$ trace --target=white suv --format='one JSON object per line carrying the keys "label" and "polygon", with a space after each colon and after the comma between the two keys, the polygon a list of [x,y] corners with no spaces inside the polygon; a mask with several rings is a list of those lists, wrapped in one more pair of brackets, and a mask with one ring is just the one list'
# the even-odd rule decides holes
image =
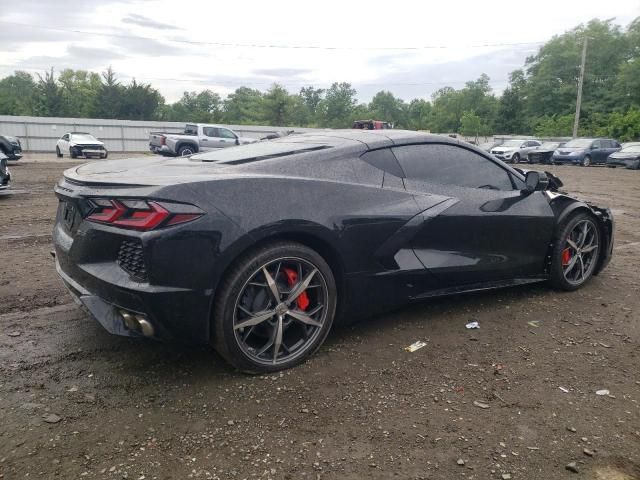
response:
{"label": "white suv", "polygon": [[508,140],[498,146],[491,149],[491,154],[500,159],[507,162],[518,163],[522,160],[527,160],[527,154],[543,144],[537,140],[528,140],[516,139],[514,140]]}

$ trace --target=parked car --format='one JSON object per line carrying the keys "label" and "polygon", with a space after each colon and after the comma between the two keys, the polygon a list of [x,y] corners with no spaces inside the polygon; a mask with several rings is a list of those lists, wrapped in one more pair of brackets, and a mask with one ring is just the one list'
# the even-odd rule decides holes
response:
{"label": "parked car", "polygon": [[334,323],[435,296],[544,281],[561,290],[577,290],[607,265],[612,254],[613,220],[610,211],[557,191],[560,182],[534,170],[523,174],[473,146],[446,137],[399,130],[346,130],[304,134],[171,160],[145,158],[91,163],[69,169],[54,189],[60,201],[53,236],[57,271],[71,292],[109,332],[120,335],[166,338],[213,344],[225,359],[242,371],[267,372],[295,366],[319,348]]}
{"label": "parked car", "polygon": [[621,148],[620,144],[616,141],[612,139],[600,138],[577,138],[569,141],[555,151],[552,156],[552,162],[555,164],[569,163],[577,165],[588,166],[595,164],[605,164],[608,156]]}
{"label": "parked car", "polygon": [[514,163],[519,163],[521,159],[526,159],[529,152],[541,145],[541,142],[537,140],[530,140],[517,139],[513,140],[508,140],[498,146],[491,149],[491,154],[500,159],[501,160]]}
{"label": "parked car", "polygon": [[555,150],[564,145],[564,142],[544,142],[542,145],[529,152],[527,156],[527,161],[531,164],[535,163],[546,164],[551,164],[551,158]]}
{"label": "parked car", "polygon": [[4,136],[0,135],[0,153],[2,153],[6,156],[8,160],[19,160],[22,156],[22,148],[20,140],[18,138],[11,136]]}
{"label": "parked car", "polygon": [[499,141],[488,142],[482,143],[478,145],[478,148],[488,153],[490,153],[492,149],[498,146],[502,145],[503,141],[501,140],[497,140]]}
{"label": "parked car", "polygon": [[636,170],[640,169],[640,143],[636,143],[623,148],[609,156],[606,161],[606,165],[610,167],[623,166],[627,168]]}
{"label": "parked car", "polygon": [[640,145],[640,142],[635,142],[635,141],[633,142],[627,142],[621,143],[621,149],[628,148],[626,147],[632,146],[636,146]]}
{"label": "parked car", "polygon": [[154,153],[169,156],[186,156],[194,154],[199,152],[258,142],[256,138],[242,137],[229,128],[217,125],[203,124],[187,124],[182,134],[155,132],[150,133],[149,149]]}
{"label": "parked car", "polygon": [[4,153],[0,151],[0,192],[7,190],[10,186],[11,176],[8,165],[8,157]]}
{"label": "parked car", "polygon": [[67,152],[71,158],[83,157],[86,158],[93,158],[95,157],[105,159],[108,157],[108,152],[103,142],[99,140],[89,133],[83,132],[70,132],[65,134],[56,142],[56,154],[58,158],[62,158]]}
{"label": "parked car", "polygon": [[352,128],[355,129],[375,130],[384,129],[389,129],[393,128],[393,124],[389,122],[377,120],[357,120],[353,122]]}

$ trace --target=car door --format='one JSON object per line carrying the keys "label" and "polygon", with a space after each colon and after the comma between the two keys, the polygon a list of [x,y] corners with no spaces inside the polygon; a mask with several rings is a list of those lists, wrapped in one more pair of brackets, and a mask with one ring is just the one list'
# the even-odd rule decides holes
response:
{"label": "car door", "polygon": [[605,159],[606,149],[604,148],[604,144],[602,140],[595,140],[592,144],[591,148],[591,152],[590,154],[592,159],[592,163],[602,163]]}
{"label": "car door", "polygon": [[200,151],[210,151],[218,148],[218,129],[215,127],[202,127],[202,134],[199,139],[199,145]]}
{"label": "car door", "polygon": [[57,145],[59,149],[62,154],[68,154],[69,148],[69,141],[70,135],[68,134],[64,134],[58,141]]}
{"label": "car door", "polygon": [[539,278],[543,275],[545,259],[555,226],[555,219],[544,192],[522,193],[523,181],[507,168],[486,156],[461,146],[445,144],[425,144],[396,147],[393,150],[405,174],[404,182],[407,190],[452,197],[445,208],[424,211],[425,219],[419,231],[412,240],[412,246],[417,256],[426,268],[438,278],[440,288],[468,287],[475,284],[487,284]]}
{"label": "car door", "polygon": [[235,146],[237,145],[237,137],[235,133],[228,129],[222,127],[218,127],[218,142],[219,146],[223,148]]}

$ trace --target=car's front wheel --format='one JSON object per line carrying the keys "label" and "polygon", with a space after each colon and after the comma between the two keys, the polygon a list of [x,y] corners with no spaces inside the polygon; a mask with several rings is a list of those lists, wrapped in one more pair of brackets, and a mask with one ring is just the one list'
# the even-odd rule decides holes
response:
{"label": "car's front wheel", "polygon": [[56,155],[58,158],[62,158],[63,156],[63,155],[58,146],[56,146]]}
{"label": "car's front wheel", "polygon": [[569,291],[578,289],[591,278],[598,262],[601,245],[600,231],[594,217],[587,213],[580,213],[570,217],[561,228],[557,238],[551,258],[551,283],[556,288]]}
{"label": "car's front wheel", "polygon": [[582,166],[587,167],[589,167],[591,164],[591,158],[589,155],[585,155],[585,156],[582,161]]}
{"label": "car's front wheel", "polygon": [[325,339],[331,327],[336,308],[337,292],[333,273],[326,261],[315,251],[301,244],[289,242],[279,242],[267,245],[244,256],[234,265],[225,277],[218,291],[213,313],[213,335],[212,342],[217,351],[231,364],[242,371],[254,373],[270,372],[285,369],[299,364],[318,349]]}
{"label": "car's front wheel", "polygon": [[518,153],[515,153],[512,157],[512,162],[515,163],[519,163],[520,161],[520,157]]}

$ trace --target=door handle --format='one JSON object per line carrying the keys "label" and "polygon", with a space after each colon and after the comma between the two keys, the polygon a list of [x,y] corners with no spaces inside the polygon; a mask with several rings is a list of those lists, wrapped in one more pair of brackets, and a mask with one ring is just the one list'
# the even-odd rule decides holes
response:
{"label": "door handle", "polygon": [[206,138],[204,138],[202,139],[200,140],[204,142],[208,141]]}

